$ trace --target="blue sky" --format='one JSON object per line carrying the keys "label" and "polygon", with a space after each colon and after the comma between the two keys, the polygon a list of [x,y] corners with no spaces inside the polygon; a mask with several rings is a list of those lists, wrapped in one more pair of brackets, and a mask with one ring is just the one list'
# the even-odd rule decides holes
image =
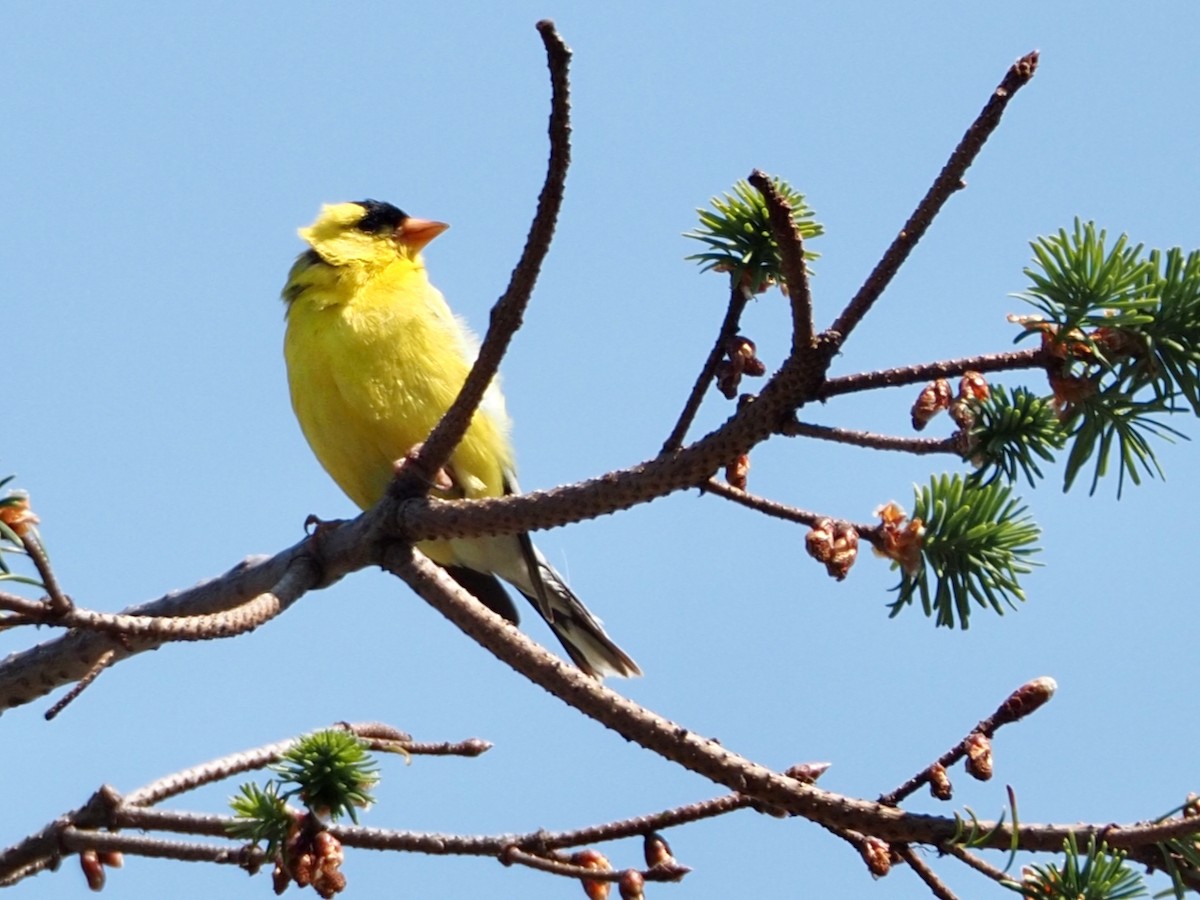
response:
{"label": "blue sky", "polygon": [[[834,374],[1009,348],[1031,240],[1083,217],[1152,247],[1200,247],[1196,40],[1200,7],[1182,0],[1152,4],[750,3],[466,4],[10,4],[0,42],[2,316],[7,380],[0,470],[30,491],[63,584],[82,605],[115,610],[220,573],[249,553],[273,553],[298,540],[305,515],[346,516],[354,511],[311,458],[287,405],[278,289],[320,203],[373,196],[454,225],[426,253],[432,277],[458,311],[481,331],[522,245],[544,169],[548,82],[535,20],[552,17],[573,49],[574,161],[557,240],[503,372],[525,488],[550,487],[632,464],[658,451],[723,315],[724,282],[684,261],[695,209],[758,166],[803,189],[825,227],[814,283],[818,324],[828,323],[863,280],[1009,65],[1035,47],[1043,62],[943,215],[835,364]],[[978,614],[969,633],[940,631],[914,611],[886,620],[892,573],[867,555],[839,586],[803,555],[803,532],[694,493],[539,536],[538,543],[647,672],[625,688],[639,702],[766,764],[829,760],[828,789],[875,797],[926,765],[1026,679],[1051,674],[1061,687],[1051,706],[998,738],[996,781],[978,786],[957,772],[954,804],[915,799],[912,809],[997,815],[1012,784],[1025,821],[1128,821],[1167,811],[1192,789],[1198,726],[1187,697],[1198,670],[1191,628],[1193,521],[1200,485],[1193,444],[1161,447],[1167,477],[1115,498],[1115,483],[1062,496],[1059,469],[1038,490],[1020,489],[1045,530],[1043,567],[1027,580],[1028,604],[1002,619]],[[256,634],[216,645],[167,647],[117,666],[55,723],[43,722],[44,702],[3,715],[4,845],[84,801],[101,782],[127,791],[173,770],[339,720],[383,719],[428,740],[481,736],[497,746],[481,760],[389,763],[370,825],[464,833],[558,829],[638,814],[720,793],[605,731],[518,679],[387,576],[364,572],[312,597]],[[922,897],[923,887],[905,870],[874,884],[852,852],[819,828],[745,813],[667,835],[692,876],[654,895]],[[911,507],[912,484],[951,464],[777,439],[753,454],[751,489],[785,502],[861,521],[889,498]],[[398,858],[352,851],[344,868],[357,895],[561,897],[579,888],[485,860]],[[231,871],[133,859],[108,885],[121,896],[267,896],[270,882]],[[895,390],[811,410],[814,421],[905,434],[913,394]],[[786,349],[786,310],[776,294],[752,307],[744,326],[770,364]],[[81,897],[87,888],[73,866],[16,888],[15,897]],[[967,873],[934,861],[953,887],[975,897],[988,889]],[[218,811],[232,784],[183,801],[182,808]],[[720,423],[730,409],[713,393],[694,434]],[[639,846],[608,848],[616,866],[638,865]],[[32,634],[0,638],[0,653],[26,646]]]}

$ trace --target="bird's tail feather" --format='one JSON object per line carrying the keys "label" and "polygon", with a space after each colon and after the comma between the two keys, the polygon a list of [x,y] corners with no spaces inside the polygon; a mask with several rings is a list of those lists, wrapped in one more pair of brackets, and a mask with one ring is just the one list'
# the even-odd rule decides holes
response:
{"label": "bird's tail feather", "polygon": [[567,585],[562,577],[535,548],[532,548],[532,562],[530,566],[535,582],[536,593],[523,586],[517,587],[542,614],[576,666],[589,675],[596,678],[611,676],[634,677],[642,674],[638,664],[608,637],[601,623]]}

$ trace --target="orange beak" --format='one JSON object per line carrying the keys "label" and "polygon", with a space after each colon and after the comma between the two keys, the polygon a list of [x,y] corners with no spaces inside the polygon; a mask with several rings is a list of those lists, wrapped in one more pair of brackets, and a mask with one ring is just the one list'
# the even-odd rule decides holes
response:
{"label": "orange beak", "polygon": [[439,235],[449,228],[448,224],[440,222],[412,217],[407,217],[396,230],[396,239],[414,251],[419,251]]}

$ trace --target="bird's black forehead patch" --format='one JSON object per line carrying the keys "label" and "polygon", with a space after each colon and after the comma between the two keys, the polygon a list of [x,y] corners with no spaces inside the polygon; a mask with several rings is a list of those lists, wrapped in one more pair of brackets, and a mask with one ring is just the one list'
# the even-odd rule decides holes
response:
{"label": "bird's black forehead patch", "polygon": [[365,209],[365,216],[357,223],[356,228],[364,233],[375,234],[384,231],[393,230],[410,217],[403,211],[390,203],[367,199],[356,203]]}

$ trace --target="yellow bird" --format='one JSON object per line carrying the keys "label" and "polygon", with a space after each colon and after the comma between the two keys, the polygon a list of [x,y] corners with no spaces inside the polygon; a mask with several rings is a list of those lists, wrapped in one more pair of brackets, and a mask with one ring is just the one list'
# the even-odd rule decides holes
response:
{"label": "yellow bird", "polygon": [[[292,405],[302,430],[318,460],[344,492],[363,510],[380,501],[393,475],[395,462],[426,438],[457,395],[476,356],[477,342],[428,279],[420,251],[449,226],[410,216],[389,203],[367,200],[324,206],[313,225],[298,231],[309,248],[296,259],[282,293],[287,309],[285,352]],[[544,617],[576,665],[592,677],[641,675],[638,665],[607,636],[600,624],[534,546],[528,534],[421,542],[418,547],[489,608],[516,624],[518,612],[496,576],[514,586]],[[494,382],[447,466],[453,489],[433,492],[439,497],[495,497],[518,493],[508,419],[500,391]]]}

